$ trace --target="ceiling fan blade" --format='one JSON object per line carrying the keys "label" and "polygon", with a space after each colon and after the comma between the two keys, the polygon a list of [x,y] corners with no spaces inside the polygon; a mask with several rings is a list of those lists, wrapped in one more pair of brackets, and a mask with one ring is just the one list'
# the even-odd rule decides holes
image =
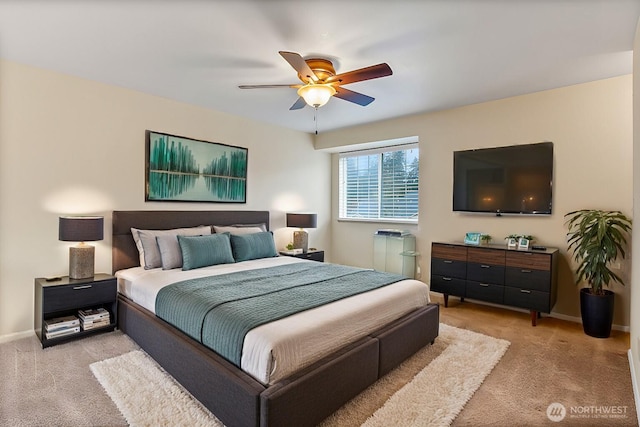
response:
{"label": "ceiling fan blade", "polygon": [[295,103],[291,106],[289,110],[296,110],[304,108],[306,105],[304,98],[300,97],[299,97]]}
{"label": "ceiling fan blade", "polygon": [[292,88],[298,88],[302,86],[303,85],[297,84],[266,84],[264,85],[239,85],[238,87],[241,89],[246,89],[267,88],[279,88],[283,87]]}
{"label": "ceiling fan blade", "polygon": [[297,53],[293,52],[279,51],[279,53],[298,73],[301,77],[302,80],[306,83],[310,80],[317,83],[318,78],[308,65],[302,56]]}
{"label": "ceiling fan blade", "polygon": [[372,79],[388,76],[394,74],[388,64],[384,63],[379,64],[364,68],[347,72],[326,78],[326,83],[332,83],[347,84]]}
{"label": "ceiling fan blade", "polygon": [[358,104],[358,105],[365,106],[369,104],[375,100],[375,98],[353,91],[337,86],[339,87],[335,87],[336,91],[334,96],[341,99]]}

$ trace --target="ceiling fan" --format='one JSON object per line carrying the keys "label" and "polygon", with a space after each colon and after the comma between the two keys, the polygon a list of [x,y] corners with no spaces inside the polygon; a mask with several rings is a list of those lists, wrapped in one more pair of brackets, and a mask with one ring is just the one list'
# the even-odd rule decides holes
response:
{"label": "ceiling fan", "polygon": [[383,63],[343,73],[337,75],[331,60],[320,58],[305,59],[297,53],[293,52],[280,51],[279,53],[298,73],[298,77],[303,84],[246,85],[240,85],[239,88],[244,89],[290,87],[298,89],[299,99],[290,107],[290,111],[300,109],[307,105],[317,108],[327,103],[332,96],[363,106],[370,104],[375,98],[341,87],[343,85],[392,75],[392,71],[388,64]]}

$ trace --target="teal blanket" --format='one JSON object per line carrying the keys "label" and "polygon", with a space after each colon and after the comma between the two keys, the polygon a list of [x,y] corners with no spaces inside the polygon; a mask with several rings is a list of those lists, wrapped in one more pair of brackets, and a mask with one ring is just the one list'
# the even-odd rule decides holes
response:
{"label": "teal blanket", "polygon": [[161,289],[156,298],[156,315],[218,353],[236,365],[240,365],[243,344],[246,333],[257,326],[309,309],[397,282],[406,278],[400,275],[339,265],[319,263],[300,263],[187,280],[170,285]]}

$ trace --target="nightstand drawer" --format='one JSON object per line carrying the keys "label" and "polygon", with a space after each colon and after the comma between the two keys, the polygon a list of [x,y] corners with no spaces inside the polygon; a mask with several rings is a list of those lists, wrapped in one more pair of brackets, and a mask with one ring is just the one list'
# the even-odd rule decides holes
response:
{"label": "nightstand drawer", "polygon": [[320,250],[314,249],[304,253],[294,253],[291,251],[280,251],[279,254],[281,256],[287,256],[304,259],[320,262],[324,262],[324,250]]}
{"label": "nightstand drawer", "polygon": [[104,303],[109,303],[115,300],[117,296],[117,281],[115,279],[105,281],[73,284],[58,286],[47,287],[43,288],[43,304],[42,309],[44,313],[48,313],[77,308],[87,307]]}
{"label": "nightstand drawer", "polygon": [[324,262],[324,251],[312,251],[314,252],[309,252],[298,255],[296,257],[304,259],[311,260],[319,262]]}

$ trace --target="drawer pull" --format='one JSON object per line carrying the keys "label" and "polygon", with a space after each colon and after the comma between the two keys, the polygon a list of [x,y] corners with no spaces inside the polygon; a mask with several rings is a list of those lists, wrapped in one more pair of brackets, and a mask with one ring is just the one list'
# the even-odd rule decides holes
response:
{"label": "drawer pull", "polygon": [[523,293],[529,294],[532,292],[529,290],[521,289],[520,292]]}
{"label": "drawer pull", "polygon": [[522,269],[521,272],[524,273],[530,273],[533,271],[526,269]]}
{"label": "drawer pull", "polygon": [[451,260],[444,260],[442,261],[446,264],[451,264],[454,262]]}
{"label": "drawer pull", "polygon": [[484,287],[488,287],[490,286],[489,284],[479,283],[480,286]]}
{"label": "drawer pull", "polygon": [[491,266],[487,265],[482,264],[481,266],[480,264],[480,267],[486,269],[491,268],[489,267]]}
{"label": "drawer pull", "polygon": [[443,277],[441,278],[445,281],[451,281],[452,279],[448,277]]}
{"label": "drawer pull", "polygon": [[73,287],[73,290],[80,290],[85,289],[92,288],[92,285],[82,285],[84,286],[79,286]]}

